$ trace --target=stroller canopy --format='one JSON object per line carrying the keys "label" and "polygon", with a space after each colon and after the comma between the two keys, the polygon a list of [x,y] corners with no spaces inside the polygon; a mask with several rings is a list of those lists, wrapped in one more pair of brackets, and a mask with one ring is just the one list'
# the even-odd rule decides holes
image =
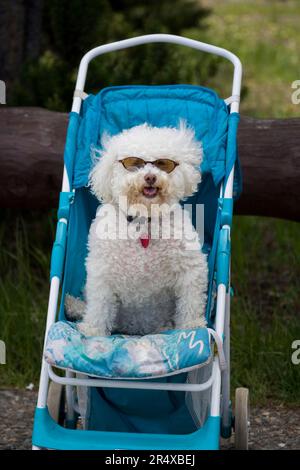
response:
{"label": "stroller canopy", "polygon": [[[71,120],[74,120],[73,128],[77,134],[77,149],[75,159],[73,152],[66,148],[65,161],[69,177],[75,189],[83,187],[88,183],[88,177],[92,164],[90,154],[92,147],[100,148],[101,135],[105,132],[114,135],[124,130],[146,122],[157,127],[176,127],[183,118],[195,131],[196,138],[202,142],[204,153],[204,157],[201,170],[205,174],[210,173],[216,186],[230,171],[236,159],[235,137],[226,150],[229,121],[235,121],[234,126],[236,130],[238,119],[238,114],[234,113],[230,115],[226,104],[214,91],[203,87],[188,85],[168,85],[164,86],[126,86],[105,88],[96,95],[89,95],[83,104],[80,117],[77,113],[71,113]],[[241,182],[237,174],[235,192],[239,193]]]}

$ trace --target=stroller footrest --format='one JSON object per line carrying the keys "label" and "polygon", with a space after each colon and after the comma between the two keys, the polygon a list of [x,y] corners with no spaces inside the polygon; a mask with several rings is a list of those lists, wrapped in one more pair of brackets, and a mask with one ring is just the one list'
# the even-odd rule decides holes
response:
{"label": "stroller footrest", "polygon": [[176,449],[189,450],[217,450],[219,447],[220,417],[214,416],[209,416],[203,426],[203,427],[192,433],[188,434],[146,434],[117,432],[91,431],[68,429],[64,428],[56,423],[50,416],[47,408],[36,408],[32,441],[33,445],[43,448],[62,450],[104,450],[117,449],[148,450]]}

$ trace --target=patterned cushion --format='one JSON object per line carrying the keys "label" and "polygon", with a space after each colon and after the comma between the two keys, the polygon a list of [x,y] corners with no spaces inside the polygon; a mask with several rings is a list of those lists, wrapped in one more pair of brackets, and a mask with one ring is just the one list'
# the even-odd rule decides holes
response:
{"label": "patterned cushion", "polygon": [[208,330],[204,328],[166,331],[160,334],[141,336],[114,335],[107,337],[86,337],[78,330],[75,323],[58,321],[49,329],[45,352],[45,359],[50,364],[62,368],[67,368],[94,376],[107,378],[132,379],[152,378],[166,375],[198,367],[209,362],[211,358],[210,337]]}

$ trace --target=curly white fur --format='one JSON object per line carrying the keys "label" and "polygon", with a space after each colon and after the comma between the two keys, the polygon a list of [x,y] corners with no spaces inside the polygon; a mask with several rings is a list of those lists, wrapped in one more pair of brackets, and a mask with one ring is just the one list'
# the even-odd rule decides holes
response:
{"label": "curly white fur", "polygon": [[[86,335],[106,335],[116,332],[131,334],[144,334],[157,333],[166,329],[204,326],[207,283],[207,266],[206,257],[201,251],[200,242],[189,217],[177,202],[193,194],[201,180],[200,167],[202,153],[201,144],[195,140],[194,131],[181,122],[179,128],[158,128],[145,124],[128,129],[113,137],[103,136],[101,154],[90,175],[91,189],[102,203],[90,228],[86,263],[87,275],[85,305],[69,297],[67,301],[67,310],[76,314],[83,310],[83,320],[79,327]],[[151,241],[145,249],[137,238],[149,231],[147,224],[136,226],[134,230],[138,237],[128,236],[134,225],[126,220],[128,214],[136,215],[136,206],[142,204],[151,220]],[[127,171],[119,161],[128,156],[139,157],[149,163],[142,168],[133,172]],[[160,157],[175,160],[179,164],[169,175],[150,163]],[[155,176],[156,195],[151,198],[144,196],[145,180],[146,175]],[[161,215],[170,215],[171,236],[166,236]],[[127,201],[126,211],[119,205],[123,196]],[[107,237],[98,236],[106,231],[109,226]],[[184,237],[175,237],[184,230]]]}

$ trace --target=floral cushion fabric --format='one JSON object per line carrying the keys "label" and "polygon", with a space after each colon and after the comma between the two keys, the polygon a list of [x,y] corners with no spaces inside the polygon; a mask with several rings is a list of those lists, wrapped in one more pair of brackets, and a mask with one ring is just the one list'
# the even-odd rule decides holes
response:
{"label": "floral cushion fabric", "polygon": [[78,329],[75,322],[58,321],[49,329],[45,352],[45,359],[50,364],[62,368],[67,368],[94,376],[106,378],[131,379],[153,378],[168,375],[181,370],[191,369],[209,362],[211,358],[210,335],[206,328],[165,331],[159,334],[140,336],[114,335],[106,337],[94,337],[84,336]]}

